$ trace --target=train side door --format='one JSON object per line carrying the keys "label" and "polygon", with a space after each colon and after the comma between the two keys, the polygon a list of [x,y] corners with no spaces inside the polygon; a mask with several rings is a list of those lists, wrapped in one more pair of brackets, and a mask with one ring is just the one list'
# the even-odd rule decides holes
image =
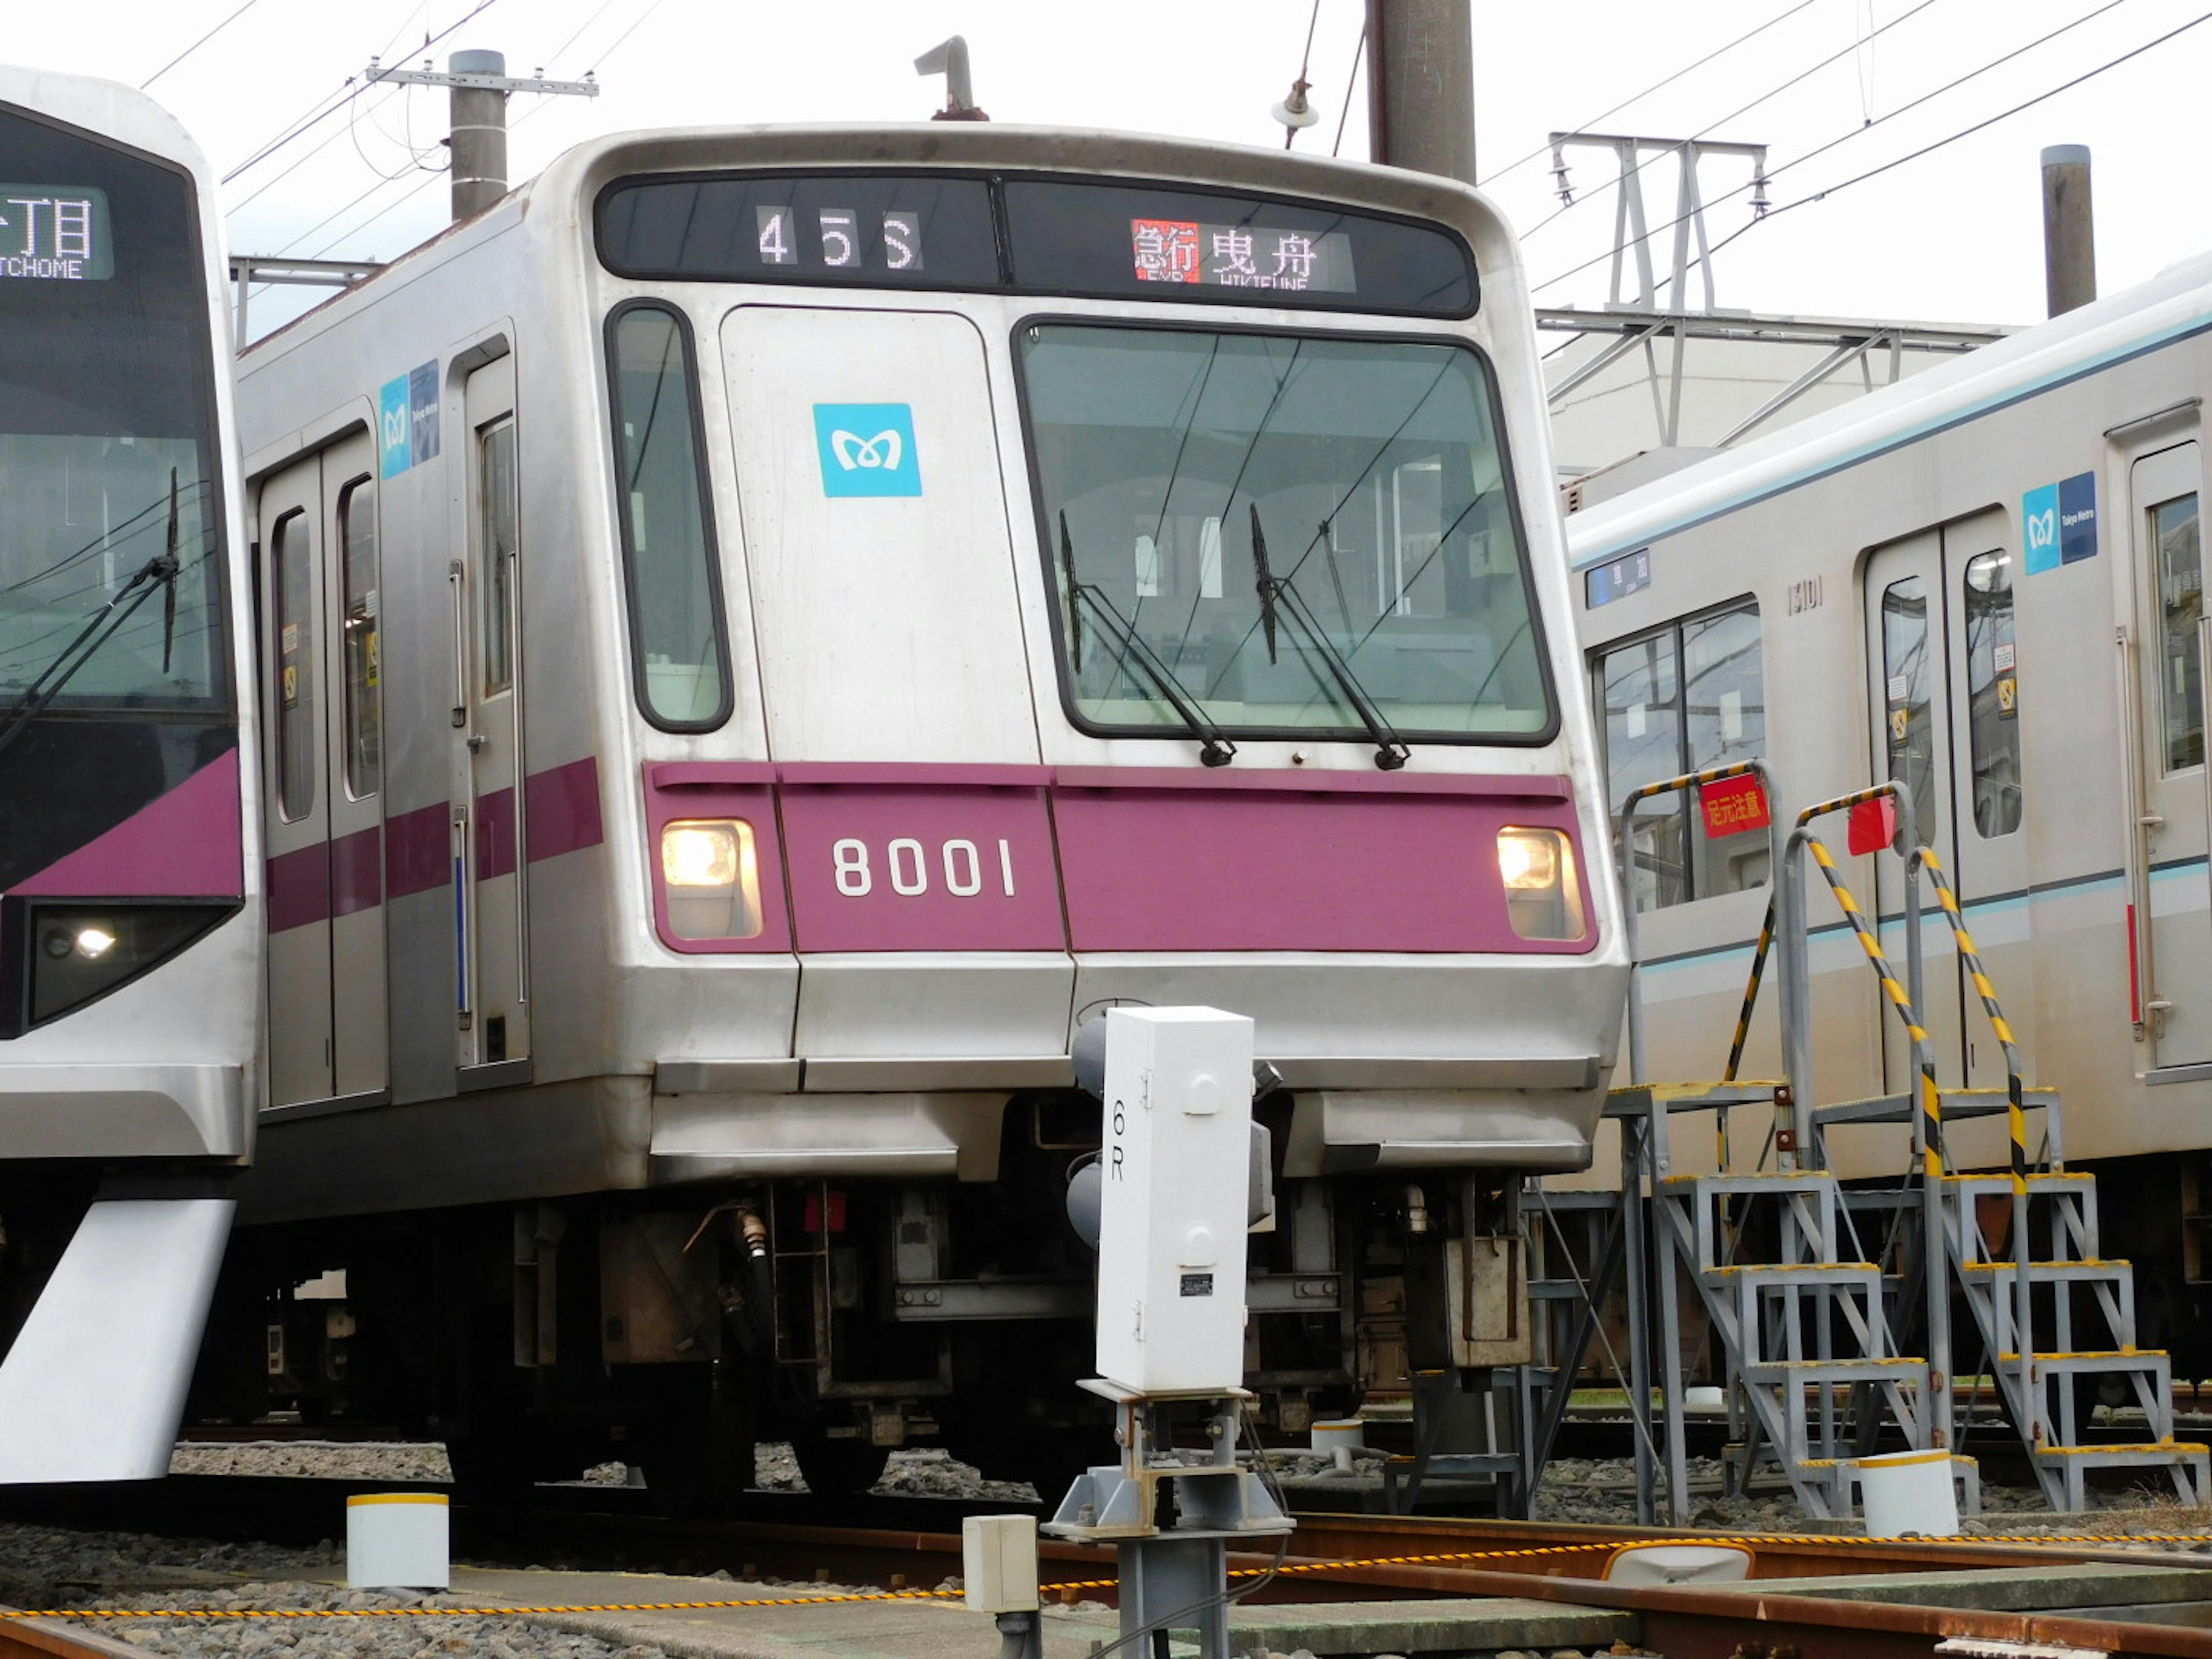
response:
{"label": "train side door", "polygon": [[356,434],[270,477],[260,489],[261,572],[270,905],[270,1053],[273,1105],[374,1094],[388,1086],[379,623],[381,611],[374,447],[367,434]]}
{"label": "train side door", "polygon": [[2136,903],[2148,905],[2148,922],[2140,925],[2139,1006],[2154,1067],[2212,1062],[2212,891],[2208,891],[2207,781],[2203,674],[2203,584],[2198,509],[2202,462],[2199,446],[2193,441],[2139,458],[2130,469],[2130,495],[2136,590],[2137,770],[2142,781]]}
{"label": "train side door", "polygon": [[309,458],[267,479],[259,493],[262,663],[269,945],[270,1105],[281,1106],[328,1098],[333,1094],[331,894],[323,672],[324,512],[319,458]]}
{"label": "train side door", "polygon": [[460,882],[457,1063],[462,1069],[520,1062],[530,1055],[526,888],[523,871],[520,489],[514,358],[507,355],[469,375],[465,392],[469,446],[466,493],[467,531],[464,556],[450,568],[458,662],[455,709],[454,860]]}
{"label": "train side door", "polygon": [[[1954,872],[1955,821],[1948,787],[1952,768],[1942,532],[1930,529],[1875,551],[1864,567],[1864,610],[1875,742],[1872,776],[1904,782],[1913,799],[1914,821],[1902,825],[1902,846],[1926,845]],[[1947,935],[1930,902],[1923,931],[1927,958],[1921,1020],[1934,1042],[1939,1082],[1953,1087],[1963,1082],[1960,1010]],[[1905,935],[1897,924],[1905,909],[1902,865],[1887,852],[1872,860],[1875,918],[1881,926],[1883,950],[1901,981],[1908,973]],[[1917,1067],[1909,1036],[1893,1014],[1882,1021],[1886,1088],[1893,1092],[1905,1089]],[[1832,824],[1823,834],[1832,842],[1841,836],[1840,824]]]}
{"label": "train side door", "polygon": [[[1866,600],[1876,741],[1875,775],[1906,781],[1915,799],[1914,839],[1933,849],[1966,915],[1969,934],[2032,1070],[2034,998],[2026,905],[1989,902],[2025,896],[2029,875],[2023,825],[2014,590],[2017,563],[2006,516],[1996,512],[1953,522],[1875,551],[1866,568]],[[1938,1079],[1947,1086],[2002,1087],[2004,1058],[1929,884],[1923,883],[1923,938],[1926,956],[1923,1022],[1936,1044]],[[1907,971],[1901,866],[1887,856],[1876,862],[1885,947],[1900,976]],[[1905,1036],[1893,1021],[1887,1039],[1889,1087],[1903,1088],[1911,1062]]]}
{"label": "train side door", "polygon": [[374,441],[362,432],[323,453],[325,640],[330,642],[323,654],[331,876],[332,1088],[340,1097],[371,1094],[389,1087],[389,1058],[382,809],[384,757],[381,690],[382,556]]}

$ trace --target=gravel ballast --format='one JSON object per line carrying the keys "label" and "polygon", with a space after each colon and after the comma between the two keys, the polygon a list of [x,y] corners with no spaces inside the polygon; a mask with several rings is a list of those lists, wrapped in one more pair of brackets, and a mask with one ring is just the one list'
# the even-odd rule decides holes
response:
{"label": "gravel ballast", "polygon": [[[409,1593],[348,1589],[343,1547],[332,1541],[302,1549],[258,1544],[224,1544],[0,1523],[0,1601],[18,1607],[323,1609],[422,1607],[438,1600]],[[456,1653],[494,1659],[672,1659],[658,1647],[631,1645],[526,1619],[376,1617],[328,1620],[87,1620],[103,1635],[161,1655],[347,1656],[350,1659],[440,1659]],[[447,1478],[444,1450],[435,1445],[297,1442],[182,1445],[172,1466],[173,1473],[312,1476],[418,1482]],[[1626,1524],[1633,1522],[1633,1464],[1624,1460],[1556,1460],[1549,1468],[1538,1511],[1541,1520]],[[1801,1528],[1786,1489],[1725,1497],[1717,1462],[1692,1459],[1693,1525],[1710,1531],[1783,1532]],[[878,1492],[1028,1501],[1031,1487],[986,1479],[936,1448],[894,1454]],[[2096,1535],[2212,1534],[2212,1516],[2135,1492],[2099,1510]],[[1992,1486],[1984,1492],[1984,1514],[1965,1522],[1964,1531],[1987,1535],[2084,1532],[2081,1517],[2051,1516],[2033,1492]],[[1375,1471],[1372,1457],[1360,1458],[1348,1476],[1322,1455],[1279,1454],[1278,1472],[1291,1480],[1359,1479]],[[804,1486],[787,1446],[762,1446],[757,1482],[766,1489],[795,1490]],[[629,1473],[618,1463],[592,1471],[592,1480],[619,1484]]]}

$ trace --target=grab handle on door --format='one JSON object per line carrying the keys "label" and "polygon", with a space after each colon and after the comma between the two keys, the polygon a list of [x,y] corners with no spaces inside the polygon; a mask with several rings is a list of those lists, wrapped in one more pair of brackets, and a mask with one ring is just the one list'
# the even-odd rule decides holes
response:
{"label": "grab handle on door", "polygon": [[463,586],[464,566],[459,559],[449,562],[448,580],[452,599],[454,674],[453,702],[450,711],[450,723],[454,729],[461,728],[466,723],[467,679],[465,609]]}

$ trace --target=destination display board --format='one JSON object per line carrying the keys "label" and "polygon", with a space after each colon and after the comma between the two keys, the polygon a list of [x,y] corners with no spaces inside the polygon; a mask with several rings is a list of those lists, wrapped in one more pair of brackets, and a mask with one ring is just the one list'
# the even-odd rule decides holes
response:
{"label": "destination display board", "polygon": [[898,172],[656,176],[619,180],[601,192],[595,216],[599,257],[611,272],[632,278],[862,285],[1237,303],[1467,317],[1480,299],[1473,259],[1463,240],[1442,227],[1317,204],[1167,185]]}
{"label": "destination display board", "polygon": [[103,190],[88,185],[0,183],[0,281],[106,281],[113,275],[108,198]]}

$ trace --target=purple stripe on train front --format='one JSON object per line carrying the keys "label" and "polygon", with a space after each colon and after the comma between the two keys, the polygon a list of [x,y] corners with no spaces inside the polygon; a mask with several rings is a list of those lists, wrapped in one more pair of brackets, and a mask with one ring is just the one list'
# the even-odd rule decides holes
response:
{"label": "purple stripe on train front", "polygon": [[1240,792],[1389,795],[1398,798],[1424,795],[1508,797],[1562,801],[1570,798],[1569,779],[1561,774],[1522,776],[1438,773],[1285,769],[1193,768],[1061,767],[1053,770],[1053,782],[1073,787],[1194,791],[1213,794]]}
{"label": "purple stripe on train front", "polygon": [[525,781],[525,831],[529,860],[532,863],[603,843],[604,831],[596,760],[590,757],[529,775]]}
{"label": "purple stripe on train front", "polygon": [[943,786],[933,781],[921,785],[873,787],[784,785],[780,793],[784,845],[798,947],[801,951],[1058,951],[1066,947],[1050,826],[1041,787]]}
{"label": "purple stripe on train front", "polygon": [[233,748],[107,831],[18,884],[13,892],[77,896],[239,896],[243,891],[240,775],[237,753]]}
{"label": "purple stripe on train front", "polygon": [[476,879],[491,879],[514,872],[516,866],[517,826],[515,791],[509,786],[478,798],[475,805]]}
{"label": "purple stripe on train front", "polygon": [[1052,781],[1053,769],[1040,764],[948,764],[931,763],[786,763],[775,766],[775,775],[781,782],[814,786],[975,787],[1036,787]]}
{"label": "purple stripe on train front", "polygon": [[1077,951],[1273,951],[1467,952],[1583,952],[1593,947],[1595,932],[1573,943],[1523,940],[1511,930],[1498,870],[1496,833],[1507,823],[1577,832],[1571,805],[1563,801],[1466,795],[1195,793],[1182,790],[1059,788],[1052,793],[1072,944]]}
{"label": "purple stripe on train front", "polygon": [[330,843],[319,842],[269,859],[267,865],[267,915],[270,932],[278,933],[328,920],[330,915],[331,859]]}
{"label": "purple stripe on train front", "polygon": [[447,885],[451,880],[451,809],[442,802],[392,817],[386,821],[385,849],[386,894],[392,900]]}
{"label": "purple stripe on train front", "polygon": [[374,826],[342,836],[331,845],[331,900],[333,914],[341,916],[378,907],[382,901],[384,866],[381,826]]}

